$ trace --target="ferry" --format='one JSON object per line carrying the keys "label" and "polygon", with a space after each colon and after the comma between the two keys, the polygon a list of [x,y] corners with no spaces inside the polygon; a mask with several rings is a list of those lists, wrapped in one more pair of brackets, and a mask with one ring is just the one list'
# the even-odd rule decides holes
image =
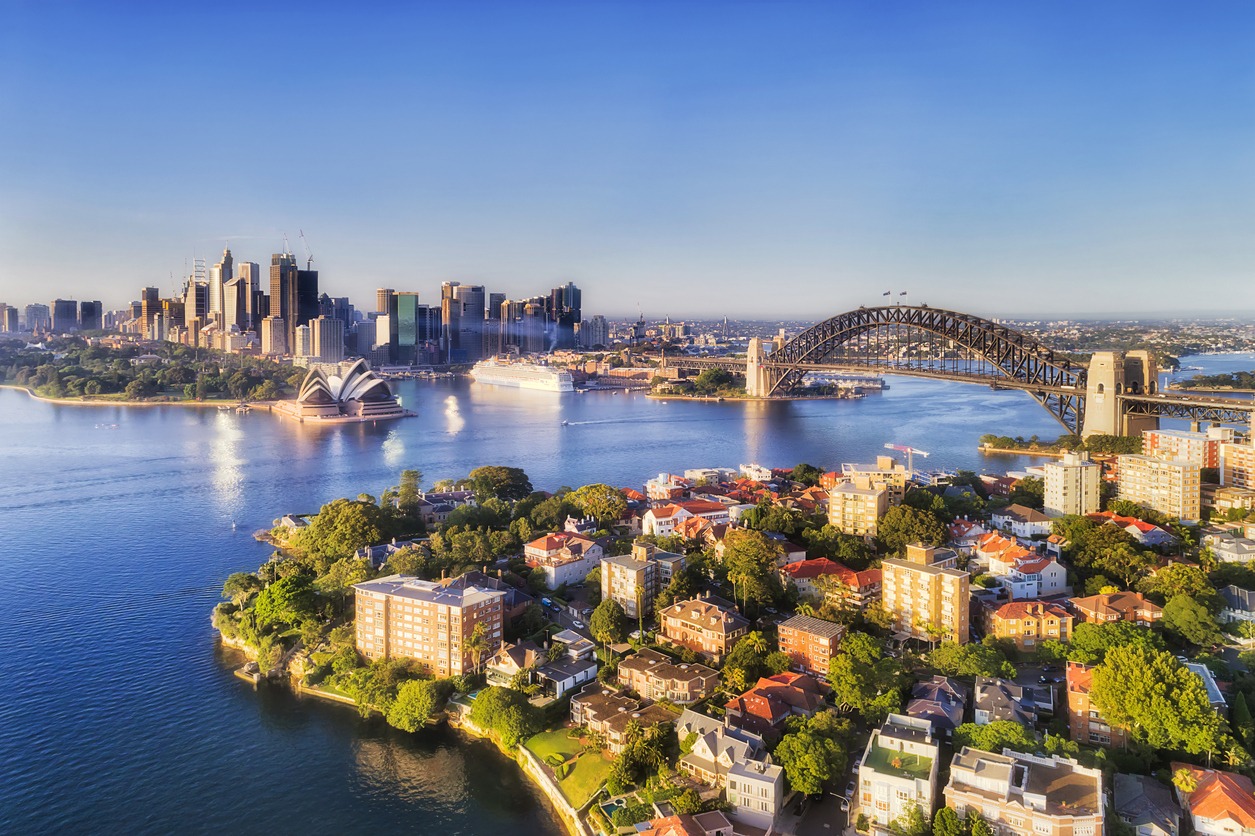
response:
{"label": "ferry", "polygon": [[477,383],[489,385],[554,392],[574,392],[574,383],[572,375],[567,371],[539,363],[494,357],[479,362],[470,370],[470,375]]}

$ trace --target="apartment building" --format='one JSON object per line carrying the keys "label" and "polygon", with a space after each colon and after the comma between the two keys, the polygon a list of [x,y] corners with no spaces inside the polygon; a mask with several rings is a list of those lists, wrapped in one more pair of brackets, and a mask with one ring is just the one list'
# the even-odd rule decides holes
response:
{"label": "apartment building", "polygon": [[505,593],[480,586],[452,581],[435,582],[398,574],[353,585],[355,596],[355,634],[357,650],[368,659],[408,658],[416,661],[427,671],[440,677],[456,676],[472,671],[475,657],[466,644],[478,626],[482,623],[487,644],[480,657],[481,661],[491,658],[501,644]]}
{"label": "apartment building", "polygon": [[1044,474],[1044,511],[1048,516],[1081,515],[1098,512],[1100,508],[1100,486],[1102,481],[1101,466],[1089,460],[1088,453],[1066,453],[1061,459],[1049,462],[1043,466]]}
{"label": "apartment building", "polygon": [[591,732],[601,736],[605,747],[612,754],[618,755],[625,747],[625,737],[629,724],[634,722],[643,729],[665,722],[673,722],[678,717],[673,711],[659,704],[633,698],[622,692],[594,681],[589,683],[571,698],[570,708],[572,721],[576,726],[584,726]]}
{"label": "apartment building", "polygon": [[719,685],[719,672],[704,665],[693,663],[678,663],[664,654],[652,649],[645,648],[619,662],[617,673],[620,686],[636,692],[646,699],[659,700],[665,699],[677,704],[687,704],[700,700],[714,691]]}
{"label": "apartment building", "polygon": [[604,558],[601,562],[601,583],[603,600],[613,600],[621,606],[629,619],[637,619],[652,612],[654,599],[659,592],[659,563],[648,559],[648,553],[642,544],[634,545],[632,554]]}
{"label": "apartment building", "polygon": [[596,567],[604,557],[602,546],[596,541],[580,534],[568,532],[560,532],[540,537],[524,546],[524,556],[529,567],[545,572],[547,589],[556,589],[564,584],[570,584],[582,581],[592,569]]}
{"label": "apartment building", "polygon": [[1220,464],[1220,444],[1234,442],[1235,433],[1232,428],[1216,426],[1202,432],[1164,429],[1144,430],[1142,434],[1142,454],[1170,460],[1189,461],[1206,468],[1218,468]]}
{"label": "apartment building", "polygon": [[1197,522],[1201,516],[1201,468],[1197,463],[1180,460],[1171,460],[1139,455],[1123,455],[1118,457],[1119,488],[1117,495],[1121,498],[1186,522]]}
{"label": "apartment building", "polygon": [[931,723],[926,719],[891,713],[880,728],[872,732],[858,770],[857,812],[851,811],[852,817],[860,813],[866,816],[877,832],[884,832],[893,821],[905,815],[911,806],[918,806],[927,821],[931,821],[936,795],[940,746],[933,736]]}
{"label": "apartment building", "polygon": [[1111,726],[1092,705],[1089,696],[1092,685],[1092,667],[1069,661],[1066,670],[1066,691],[1068,722],[1071,739],[1083,745],[1091,745],[1122,748],[1127,744],[1127,731],[1121,728]]}
{"label": "apartment building", "polygon": [[789,655],[796,670],[804,671],[824,680],[828,679],[829,663],[836,650],[845,631],[843,625],[806,615],[796,615],[778,625],[778,638],[779,650]]}
{"label": "apartment building", "polygon": [[1102,836],[1104,819],[1102,771],[1083,767],[1076,761],[1055,755],[1049,758],[1005,750],[1001,755],[965,747],[951,761],[950,780],[944,791],[945,802],[963,819],[969,812],[982,816],[1000,836]]}
{"label": "apartment building", "polygon": [[841,482],[829,493],[828,508],[828,522],[840,532],[861,537],[876,537],[879,519],[889,508],[890,493],[887,486],[870,484],[864,479],[862,484],[851,482]]}
{"label": "apartment building", "polygon": [[882,602],[885,609],[893,617],[896,631],[927,640],[937,637],[960,644],[969,641],[969,574],[951,567],[956,556],[952,552],[916,544],[907,546],[905,559],[892,558],[882,561]]}
{"label": "apartment building", "polygon": [[660,640],[674,646],[685,647],[717,663],[723,659],[741,637],[748,633],[749,621],[724,602],[709,596],[675,603],[663,610],[660,616]]}
{"label": "apartment building", "polygon": [[1220,447],[1220,485],[1228,487],[1255,489],[1255,433],[1244,443],[1223,443]]}
{"label": "apartment building", "polygon": [[986,624],[988,634],[1000,639],[1008,639],[1014,642],[1019,651],[1028,652],[1036,649],[1043,641],[1052,640],[1066,642],[1071,640],[1073,616],[1062,606],[1054,603],[1026,600],[1017,600],[1002,605],[990,612]]}
{"label": "apartment building", "polygon": [[842,464],[841,477],[845,482],[883,485],[888,492],[889,505],[895,506],[901,503],[910,475],[906,467],[890,456],[878,456],[875,464],[858,464],[846,463]]}
{"label": "apartment building", "polygon": [[880,597],[882,574],[880,568],[855,571],[838,562],[825,558],[815,558],[790,563],[780,567],[778,571],[782,582],[787,587],[792,584],[796,589],[799,599],[817,604],[825,600],[848,603],[860,609]]}
{"label": "apartment building", "polygon": [[1122,591],[1118,592],[1071,599],[1070,604],[1080,621],[1100,623],[1119,621],[1127,621],[1147,627],[1162,619],[1163,611],[1161,607],[1145,598],[1141,593]]}
{"label": "apartment building", "polygon": [[781,812],[786,794],[783,768],[770,762],[770,758],[762,760],[750,760],[740,761],[733,765],[728,773],[726,794],[728,803],[732,806],[732,817],[736,820],[767,831],[771,830],[775,819]]}

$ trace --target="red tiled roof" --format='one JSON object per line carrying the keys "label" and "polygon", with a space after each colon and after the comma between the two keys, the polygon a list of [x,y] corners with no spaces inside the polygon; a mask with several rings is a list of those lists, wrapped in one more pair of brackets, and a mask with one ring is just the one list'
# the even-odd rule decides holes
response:
{"label": "red tiled roof", "polygon": [[1014,601],[1002,605],[994,611],[993,616],[1002,619],[1022,619],[1028,617],[1040,617],[1048,615],[1060,618],[1071,618],[1070,614],[1060,605],[1048,602],[1034,601]]}
{"label": "red tiled roof", "polygon": [[720,503],[700,500],[683,501],[675,504],[693,514],[700,514],[720,512],[726,510],[726,506]]}

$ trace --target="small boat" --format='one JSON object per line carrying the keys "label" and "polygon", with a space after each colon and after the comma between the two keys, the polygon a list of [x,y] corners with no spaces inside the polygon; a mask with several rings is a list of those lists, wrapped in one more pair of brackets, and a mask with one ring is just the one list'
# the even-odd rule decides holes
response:
{"label": "small boat", "polygon": [[561,422],[561,426],[569,426],[569,422],[566,420],[562,420]]}
{"label": "small boat", "polygon": [[232,411],[232,407],[223,405],[219,405],[216,409],[220,412],[228,412]]}

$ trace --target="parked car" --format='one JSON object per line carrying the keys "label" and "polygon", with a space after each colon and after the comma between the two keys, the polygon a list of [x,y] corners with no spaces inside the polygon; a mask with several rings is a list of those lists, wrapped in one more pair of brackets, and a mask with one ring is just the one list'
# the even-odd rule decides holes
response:
{"label": "parked car", "polygon": [[847,785],[844,792],[844,797],[847,799],[853,799],[856,793],[856,782],[852,780]]}
{"label": "parked car", "polygon": [[578,620],[572,620],[572,626],[578,629],[585,629],[585,624]]}

